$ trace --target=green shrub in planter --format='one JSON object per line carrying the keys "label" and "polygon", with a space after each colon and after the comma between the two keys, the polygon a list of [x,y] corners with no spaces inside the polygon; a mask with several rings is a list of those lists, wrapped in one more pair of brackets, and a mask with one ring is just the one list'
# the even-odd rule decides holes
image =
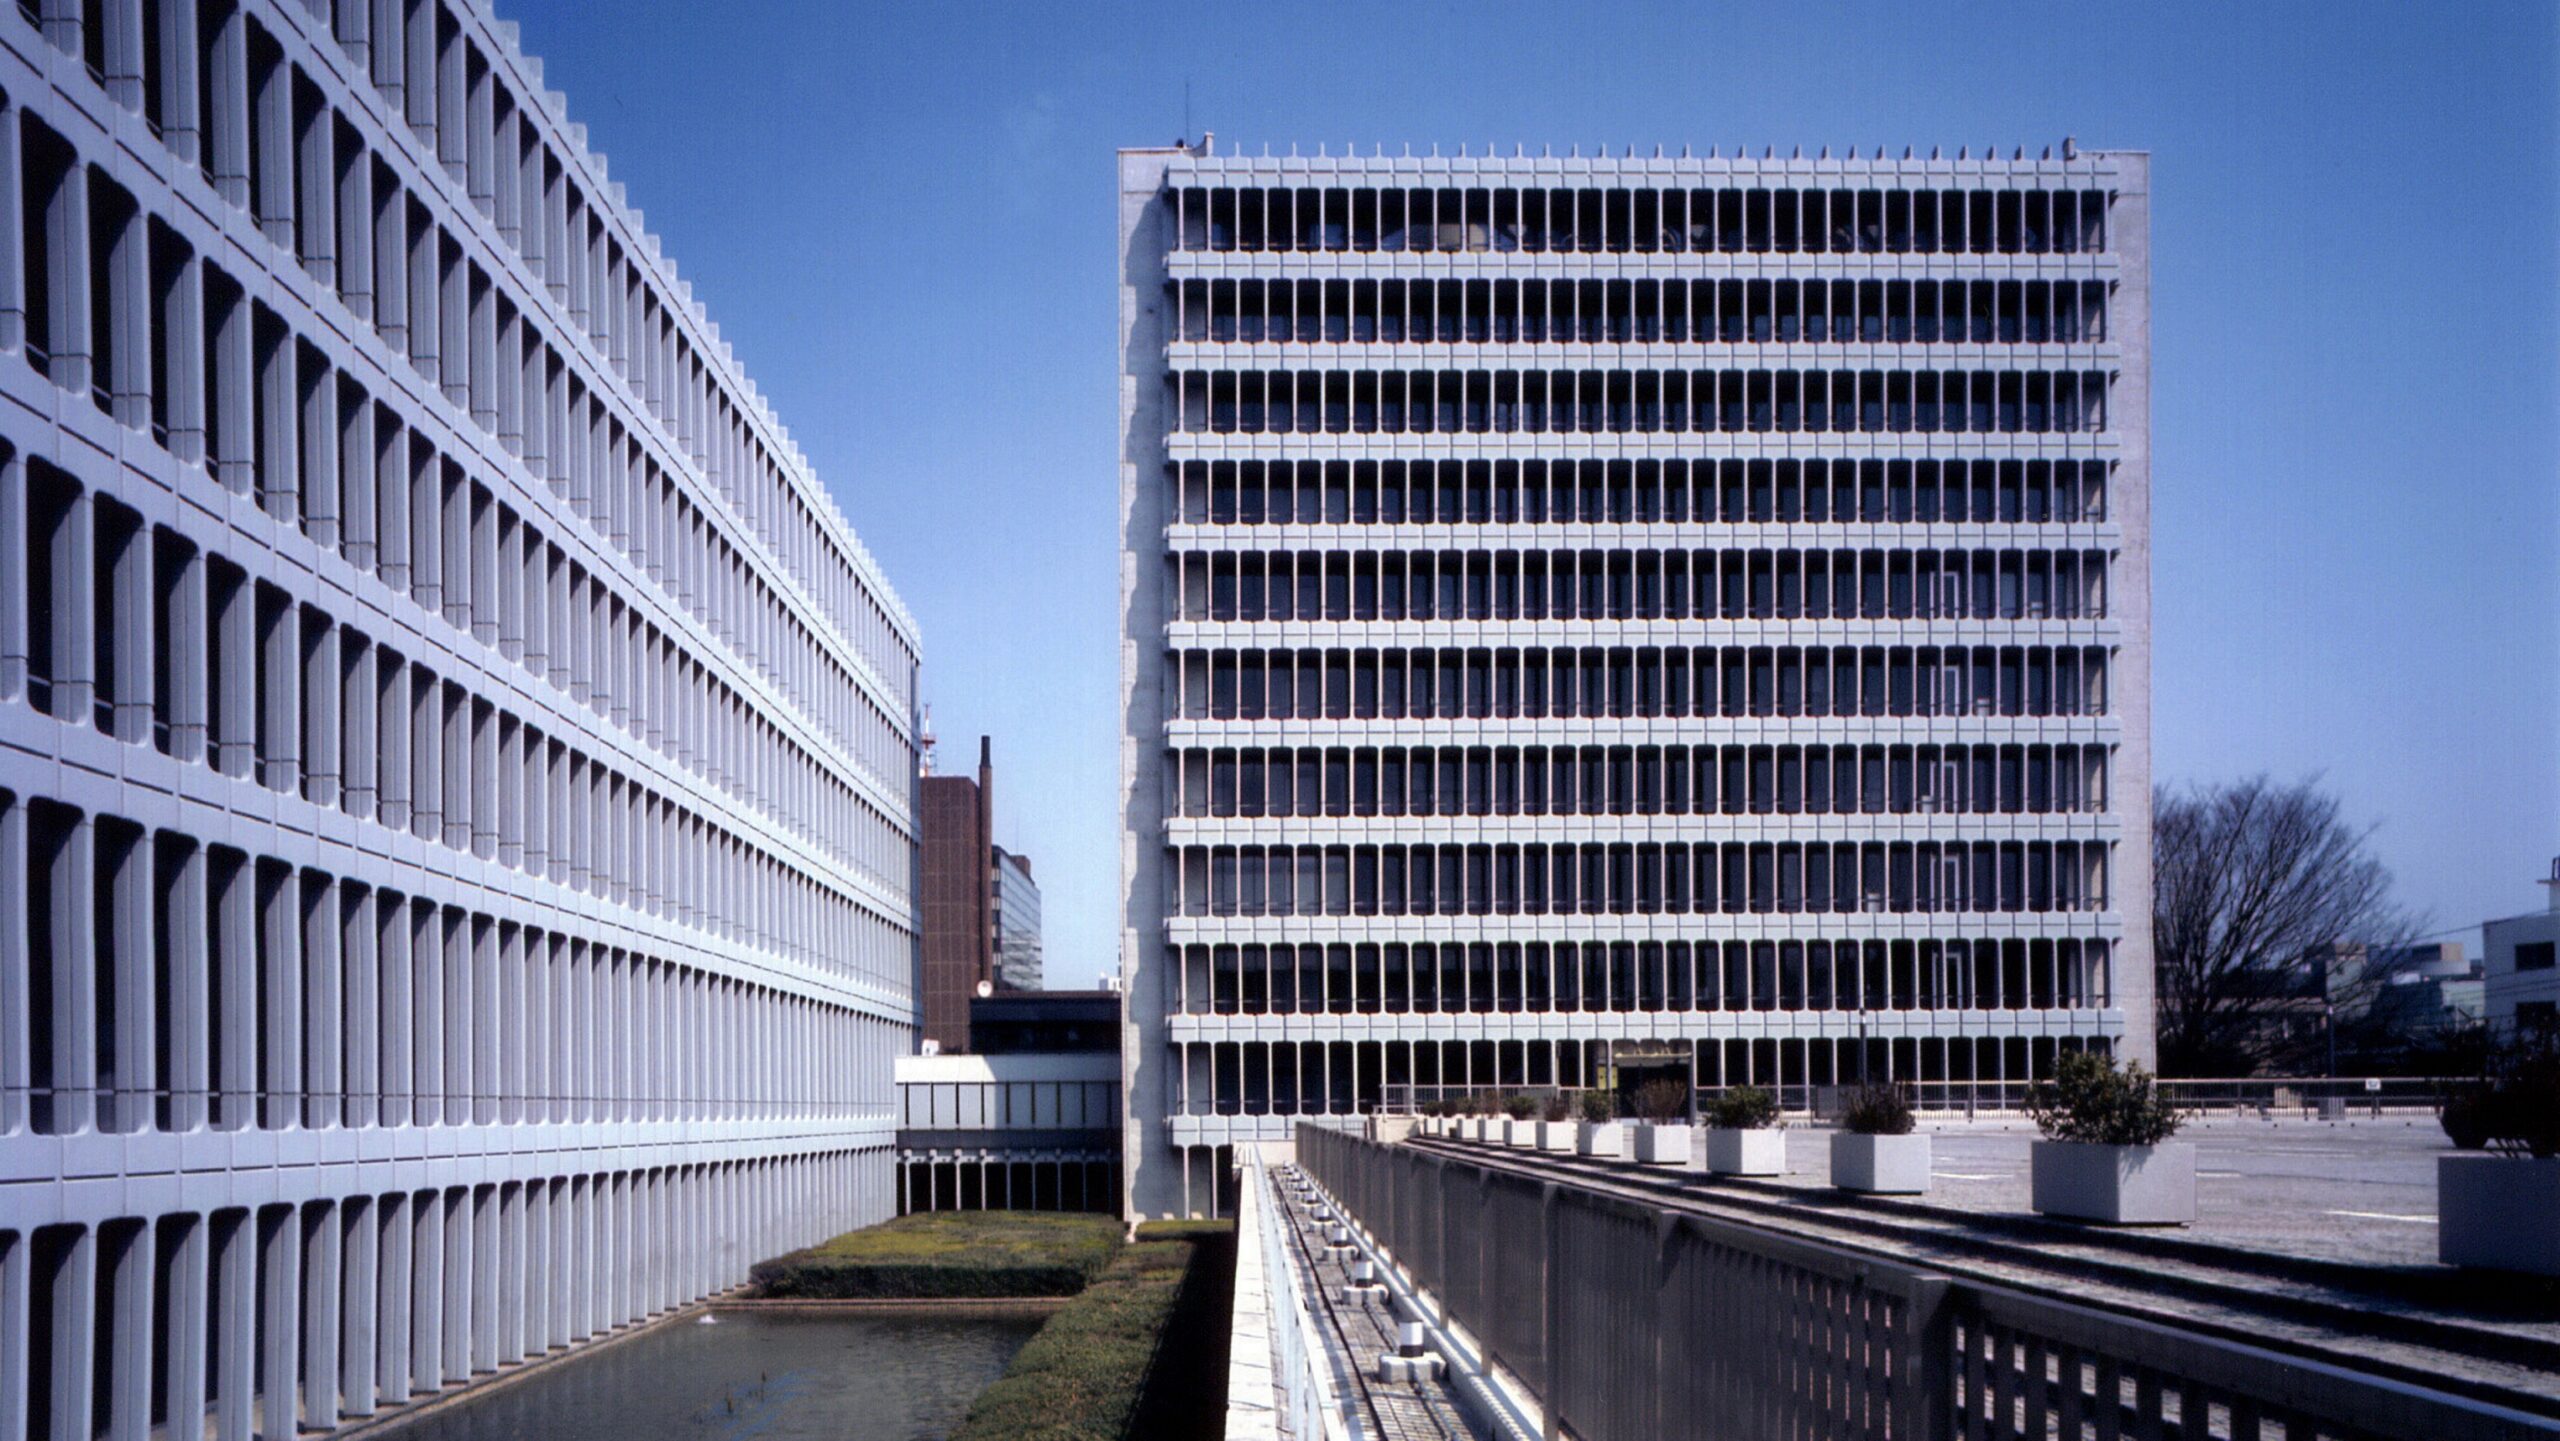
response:
{"label": "green shrub in planter", "polygon": [[1689,1087],[1682,1082],[1665,1078],[1648,1082],[1638,1088],[1634,1098],[1634,1108],[1638,1117],[1655,1124],[1681,1124],[1689,1118]]}
{"label": "green shrub in planter", "polygon": [[2560,1030],[2535,1026],[2492,1054],[2486,1078],[2462,1086],[2446,1098],[2441,1119],[2446,1133],[2458,1148],[2542,1159],[2560,1156]]}
{"label": "green shrub in planter", "polygon": [[1727,1088],[1710,1106],[1708,1112],[1709,1124],[1718,1130],[1754,1130],[1767,1128],[1777,1121],[1779,1109],[1775,1095],[1767,1089],[1753,1086]]}
{"label": "green shrub in planter", "polygon": [[911,1299],[1074,1296],[1110,1262],[1120,1243],[1120,1225],[1109,1216],[994,1211],[915,1214],[843,1235],[819,1245],[755,1264],[750,1275],[764,1297],[796,1299]]}
{"label": "green shrub in planter", "polygon": [[1615,1119],[1615,1104],[1613,1096],[1607,1092],[1596,1088],[1582,1091],[1578,1098],[1579,1119],[1594,1123],[1605,1123]]}
{"label": "green shrub in planter", "polygon": [[2183,1124],[2184,1114],[2158,1093],[2153,1077],[2136,1062],[2119,1069],[2111,1057],[2091,1050],[2059,1054],[2051,1076],[2030,1086],[2026,1109],[2044,1136],[2050,1140],[2114,1146],[2153,1146],[2170,1139]]}
{"label": "green shrub in planter", "polygon": [[1572,1117],[1573,1109],[1571,1101],[1561,1092],[1552,1092],[1545,1098],[1541,1112],[1541,1120],[1552,1123],[1563,1123]]}
{"label": "green shrub in planter", "polygon": [[[1083,1293],[1054,1314],[1021,1350],[1001,1378],[979,1395],[953,1441],[1113,1441],[1139,1434],[1199,1434],[1199,1412],[1223,1412],[1224,1345],[1201,1346],[1203,1338],[1223,1335],[1226,1312],[1223,1287],[1201,1286],[1195,1266],[1233,1267],[1230,1224],[1189,1222],[1142,1224],[1136,1240]],[[1167,1396],[1173,1389],[1203,1392],[1193,1396]]]}
{"label": "green shrub in planter", "polygon": [[1916,1121],[1909,1099],[1901,1085],[1877,1083],[1860,1087],[1850,1095],[1843,1108],[1840,1119],[1841,1129],[1854,1134],[1880,1136],[1902,1136],[1914,1132]]}
{"label": "green shrub in planter", "polygon": [[1533,1118],[1539,1112],[1539,1104],[1535,1097],[1523,1092],[1506,1096],[1502,1103],[1502,1109],[1511,1119],[1525,1121]]}

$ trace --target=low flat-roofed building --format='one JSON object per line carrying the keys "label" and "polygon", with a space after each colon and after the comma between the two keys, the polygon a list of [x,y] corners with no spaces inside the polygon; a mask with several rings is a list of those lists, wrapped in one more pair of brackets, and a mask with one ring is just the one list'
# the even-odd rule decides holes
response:
{"label": "low flat-roofed building", "polygon": [[1117,1213],[1122,1116],[1120,1062],[1116,1048],[1073,1052],[915,1056],[897,1061],[899,1211],[1006,1209]]}

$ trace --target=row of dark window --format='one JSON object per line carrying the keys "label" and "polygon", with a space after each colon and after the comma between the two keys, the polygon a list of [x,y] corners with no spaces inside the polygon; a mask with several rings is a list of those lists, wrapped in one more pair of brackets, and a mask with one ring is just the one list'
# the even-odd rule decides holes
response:
{"label": "row of dark window", "polygon": [[1506,371],[1185,371],[1167,374],[1170,430],[1190,434],[1891,433],[2076,433],[2108,430],[2109,375],[2100,371],[1610,370]]}
{"label": "row of dark window", "polygon": [[1891,940],[1524,942],[1189,945],[1168,952],[1169,969],[1183,981],[1174,1003],[1182,1012],[1250,1015],[1423,1013],[1532,1014],[1570,1012],[2025,1010],[2105,1003],[2110,946],[2103,939],[1935,939]]}
{"label": "row of dark window", "polygon": [[1920,459],[1506,460],[1186,461],[1168,471],[1177,524],[1227,524],[1856,523],[2070,523],[2105,520],[2110,463],[2101,461]]}
{"label": "row of dark window", "polygon": [[1762,646],[1183,650],[1167,668],[1168,714],[1185,719],[1238,720],[1844,716],[2093,716],[2107,714],[2108,649],[2076,646]]}
{"label": "row of dark window", "polygon": [[1844,842],[1332,845],[1167,848],[1165,880],[1169,916],[1228,917],[1734,914],[2105,911],[2111,843],[2099,841]]}
{"label": "row of dark window", "polygon": [[2109,285],[2100,281],[1881,280],[1304,280],[1188,280],[1172,286],[1173,337],[1181,341],[1233,343],[1672,343],[2044,344],[2105,342]]}
{"label": "row of dark window", "polygon": [[1623,186],[1558,188],[1479,186],[1419,188],[1210,186],[1178,184],[1166,190],[1166,241],[1170,249],[1196,251],[1635,253],[2092,253],[2106,250],[2109,197],[2103,190],[1996,187],[1938,189]]}
{"label": "row of dark window", "polygon": [[1826,618],[1991,620],[2101,617],[2106,614],[2107,553],[2095,550],[1837,549],[1178,552],[1168,557],[1174,584],[1172,615],[1179,620],[1221,622],[1572,620],[1704,620]]}
{"label": "row of dark window", "polygon": [[2100,746],[2034,744],[1788,745],[1258,747],[1169,749],[1165,754],[1165,814],[1185,818],[1538,816],[2104,813],[2108,803],[2108,748]]}

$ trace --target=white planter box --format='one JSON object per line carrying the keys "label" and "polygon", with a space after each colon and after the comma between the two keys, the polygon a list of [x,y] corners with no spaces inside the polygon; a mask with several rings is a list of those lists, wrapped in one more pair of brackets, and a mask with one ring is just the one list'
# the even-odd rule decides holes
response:
{"label": "white planter box", "polygon": [[1707,1129],[1707,1168],[1712,1174],[1746,1176],[1779,1176],[1785,1171],[1785,1132],[1770,1128],[1733,1130],[1711,1127]]}
{"label": "white planter box", "polygon": [[2438,1163],[2439,1257],[2445,1264],[2560,1277],[2560,1158],[2534,1159],[2475,1154],[2440,1156]]}
{"label": "white planter box", "polygon": [[2170,1141],[2147,1147],[2125,1147],[2037,1140],[2031,1147],[2032,1208],[2039,1213],[2123,1225],[2191,1224],[2196,1216],[2194,1144]]}
{"label": "white planter box", "polygon": [[1576,1150],[1576,1124],[1570,1121],[1542,1121],[1537,1124],[1537,1147],[1542,1151],[1571,1153]]}
{"label": "white planter box", "polygon": [[1625,1154],[1627,1126],[1619,1122],[1581,1122],[1576,1125],[1576,1149],[1579,1154],[1620,1160]]}
{"label": "white planter box", "polygon": [[1467,1139],[1478,1142],[1499,1142],[1500,1136],[1495,1128],[1501,1123],[1490,1118],[1474,1117],[1467,1120]]}
{"label": "white planter box", "polygon": [[1634,1160],[1643,1164],[1689,1165],[1692,1157],[1694,1127],[1683,1124],[1639,1123],[1634,1128]]}
{"label": "white planter box", "polygon": [[1837,1188],[1856,1192],[1890,1194],[1922,1194],[1928,1189],[1932,1164],[1931,1136],[1923,1132],[1892,1136],[1836,1132],[1830,1142],[1831,1183]]}
{"label": "white planter box", "polygon": [[1538,1128],[1542,1123],[1536,1120],[1509,1119],[1505,1123],[1507,1128],[1506,1143],[1514,1148],[1535,1149],[1538,1145]]}

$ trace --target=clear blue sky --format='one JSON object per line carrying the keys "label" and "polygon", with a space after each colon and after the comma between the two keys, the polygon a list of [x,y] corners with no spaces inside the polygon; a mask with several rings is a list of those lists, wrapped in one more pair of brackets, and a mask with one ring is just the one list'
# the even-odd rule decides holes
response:
{"label": "clear blue sky", "polygon": [[2534,879],[2560,849],[2560,49],[2560,5],[2522,4],[1580,5],[1490,3],[1119,6],[496,0],[657,231],[920,619],[947,766],[997,737],[999,842],[1030,854],[1044,885],[1051,985],[1088,985],[1112,961],[1117,884],[1116,438],[1113,150],[1176,138],[1190,81],[1192,124],[1233,145],[1820,146],[2091,145],[2154,152],[2156,752],[2163,779],[2324,773],[2399,876],[2403,895],[2448,929],[2539,906]]}

